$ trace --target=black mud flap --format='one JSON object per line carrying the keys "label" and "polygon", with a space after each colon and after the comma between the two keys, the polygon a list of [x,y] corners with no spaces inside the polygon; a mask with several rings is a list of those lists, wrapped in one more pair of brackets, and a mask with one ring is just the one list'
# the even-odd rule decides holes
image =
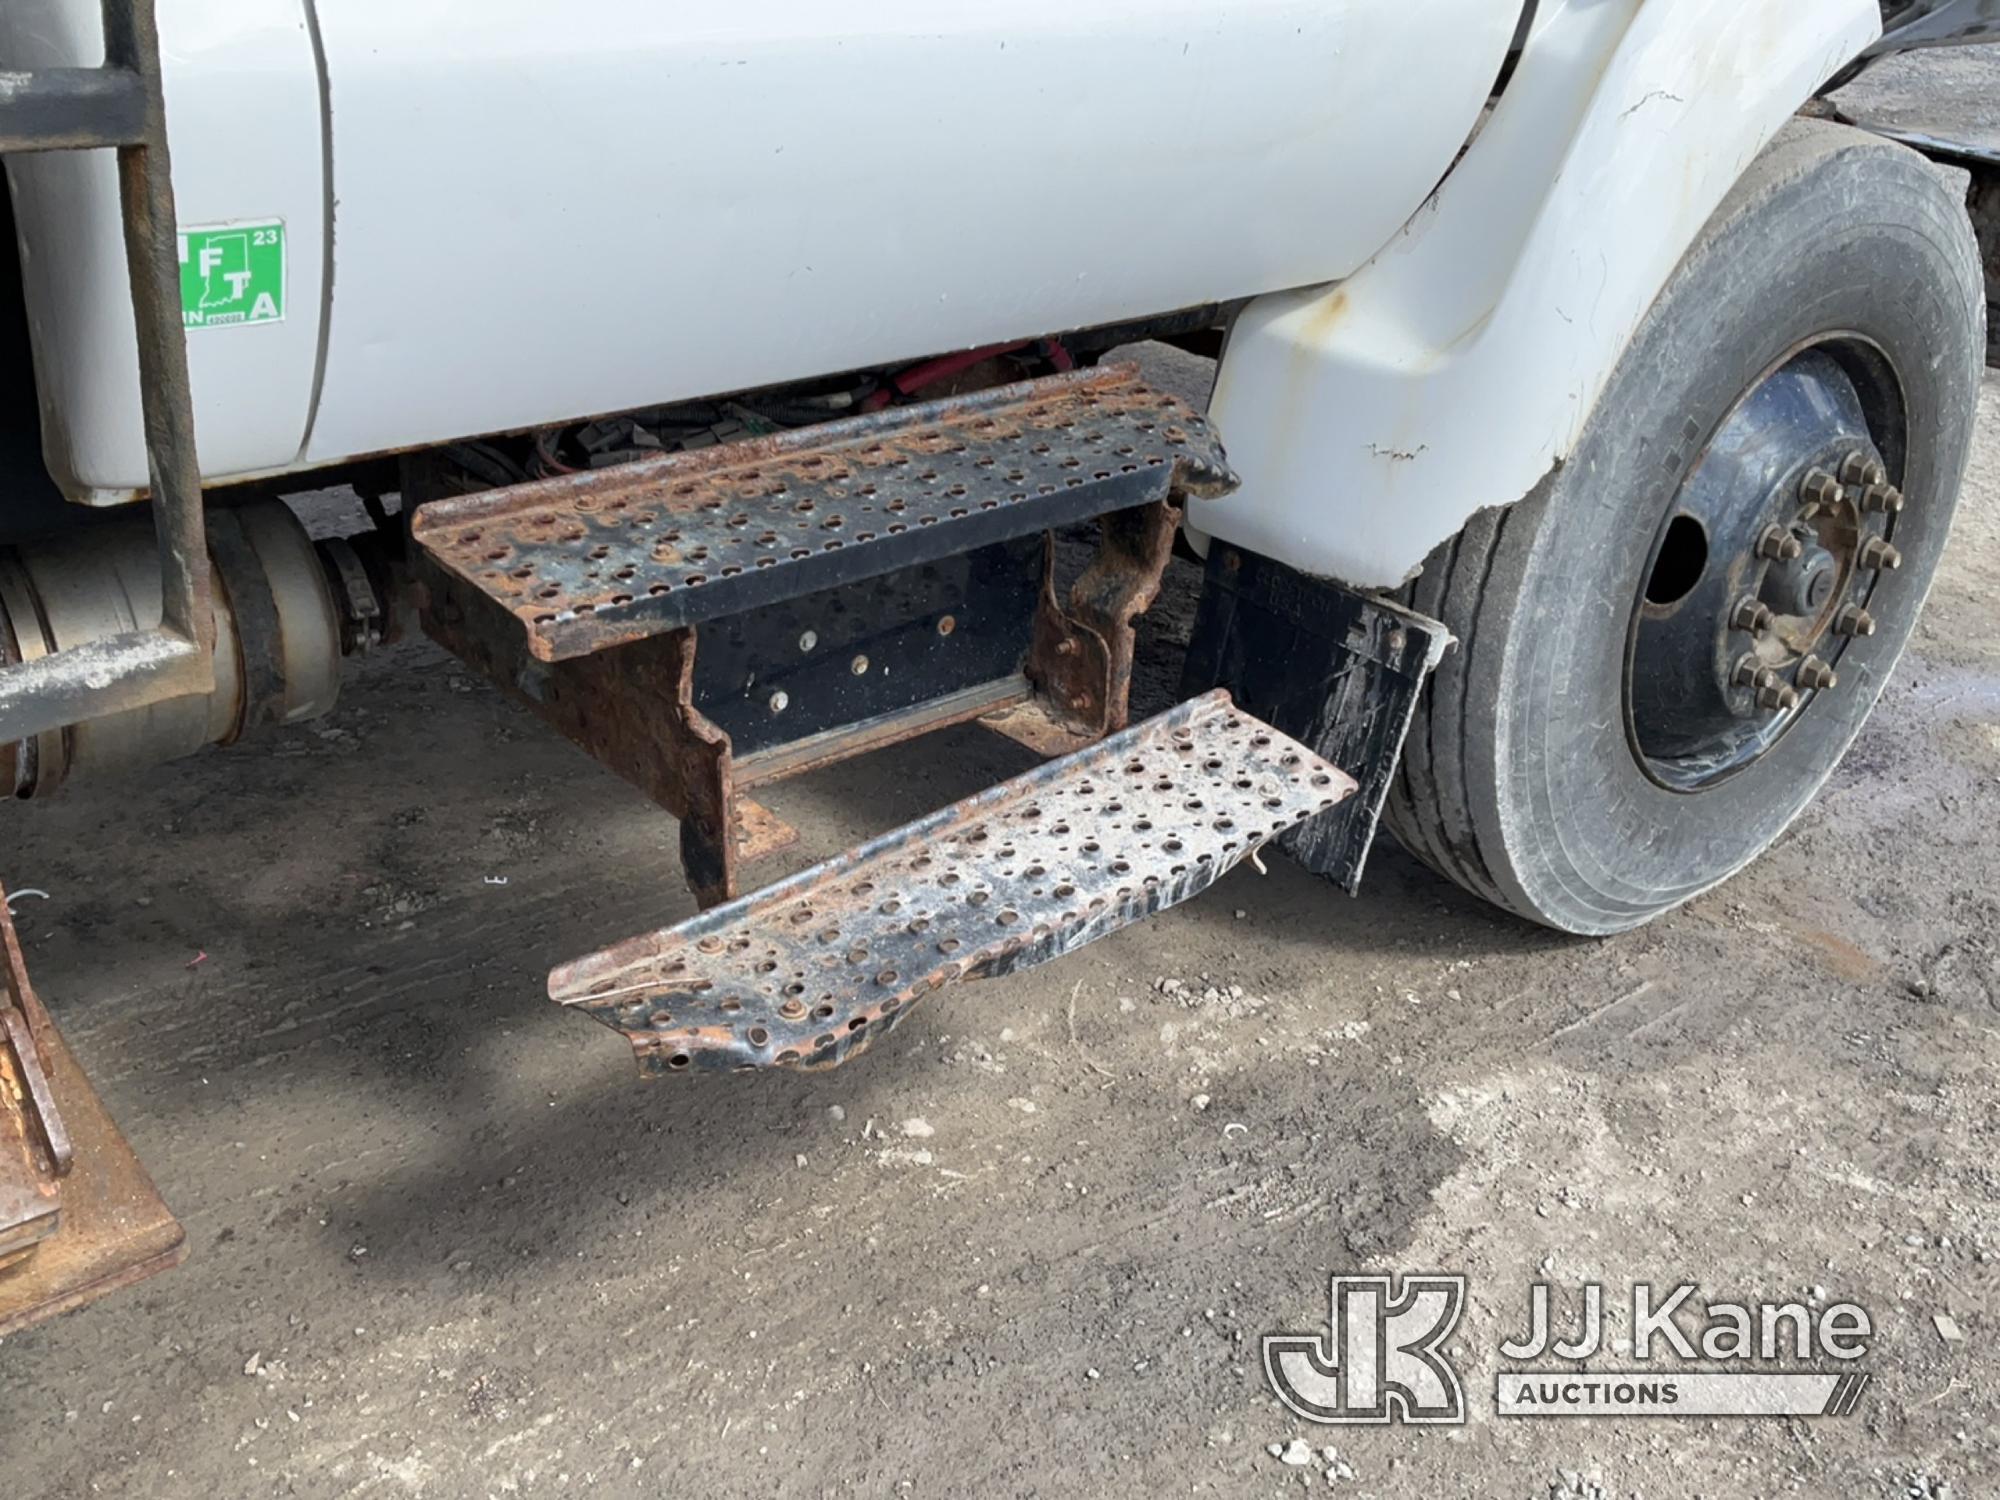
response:
{"label": "black mud flap", "polygon": [[1278,844],[1309,869],[1357,892],[1420,691],[1453,638],[1442,624],[1381,598],[1308,576],[1267,558],[1217,541],[1211,545],[1197,623],[1184,670],[1183,695],[1218,687],[1227,689],[1239,706],[1307,746],[1358,781],[1358,794],[1280,834]]}

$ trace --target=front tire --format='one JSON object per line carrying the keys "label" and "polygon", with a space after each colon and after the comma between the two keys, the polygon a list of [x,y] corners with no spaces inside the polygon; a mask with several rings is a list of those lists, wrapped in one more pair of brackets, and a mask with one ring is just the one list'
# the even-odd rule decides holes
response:
{"label": "front tire", "polygon": [[1633,928],[1725,879],[1768,847],[1813,797],[1864,723],[1909,635],[1942,553],[1970,445],[1984,354],[1982,267],[1965,209],[1916,153],[1845,127],[1804,119],[1786,127],[1717,210],[1634,336],[1569,459],[1516,507],[1482,514],[1430,558],[1404,598],[1447,624],[1460,641],[1425,690],[1386,813],[1400,842],[1442,874],[1514,913],[1565,932],[1603,935]]}

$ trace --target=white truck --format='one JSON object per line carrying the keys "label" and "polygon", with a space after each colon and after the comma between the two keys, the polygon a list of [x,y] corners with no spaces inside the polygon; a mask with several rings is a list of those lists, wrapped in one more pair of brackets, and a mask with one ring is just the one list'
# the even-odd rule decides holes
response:
{"label": "white truck", "polygon": [[[1823,96],[1874,55],[1994,30],[1995,0],[1017,0],[1004,4],[483,0],[7,0],[0,7],[0,143],[10,190],[0,263],[0,790],[26,800],[325,712],[347,657],[422,630],[672,812],[699,915],[555,969],[550,993],[626,1034],[650,1074],[841,1063],[940,987],[1049,959],[1195,893],[1268,843],[1351,890],[1380,819],[1438,872],[1526,919],[1580,935],[1627,930],[1729,877],[1800,813],[1861,726],[1909,635],[1944,546],[1972,433],[1996,215],[1994,163],[1960,152],[1977,205],[1913,150],[1839,120]],[[0,1334],[175,1262],[182,1237],[51,1025],[0,915]],[[781,777],[975,718],[1047,755],[1045,767],[756,891],[738,873],[791,835],[749,792]],[[1179,708],[1130,724],[1135,626],[1178,548],[1205,569]],[[1104,356],[1146,338],[1218,357],[1206,412]],[[343,484],[368,503],[369,531],[312,539],[285,497]],[[1054,537],[1090,522],[1097,555],[1069,578]]]}

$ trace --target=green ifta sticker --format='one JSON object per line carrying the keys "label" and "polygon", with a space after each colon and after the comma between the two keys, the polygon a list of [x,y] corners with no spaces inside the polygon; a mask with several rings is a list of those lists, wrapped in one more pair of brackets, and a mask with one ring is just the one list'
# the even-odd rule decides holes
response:
{"label": "green ifta sticker", "polygon": [[179,235],[179,266],[185,328],[241,325],[282,321],[285,315],[286,239],[283,221],[243,222],[183,229]]}

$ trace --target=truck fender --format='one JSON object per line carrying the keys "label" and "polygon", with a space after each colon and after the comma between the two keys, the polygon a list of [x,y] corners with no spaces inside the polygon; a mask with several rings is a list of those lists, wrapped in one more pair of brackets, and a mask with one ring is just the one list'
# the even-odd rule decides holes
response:
{"label": "truck fender", "polygon": [[1224,350],[1212,409],[1245,485],[1239,495],[1197,516],[1205,532],[1312,574],[1366,587],[1397,587],[1478,510],[1519,500],[1571,452],[1620,355],[1683,254],[1743,170],[1801,104],[1881,32],[1876,0],[1690,0],[1670,5],[1631,0],[1558,0],[1541,6],[1512,79],[1460,162],[1394,241],[1345,282],[1257,298],[1241,313]]}

